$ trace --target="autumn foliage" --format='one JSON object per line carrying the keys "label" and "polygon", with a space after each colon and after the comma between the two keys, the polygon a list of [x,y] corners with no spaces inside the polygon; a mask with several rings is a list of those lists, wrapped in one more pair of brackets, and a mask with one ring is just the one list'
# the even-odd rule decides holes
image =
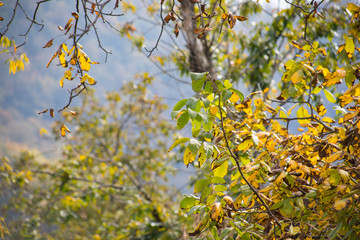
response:
{"label": "autumn foliage", "polygon": [[[172,63],[179,75],[188,79],[194,93],[192,97],[182,99],[173,106],[170,115],[175,124],[171,125],[157,117],[166,109],[159,98],[147,98],[147,88],[153,80],[147,73],[140,75],[139,85],[126,83],[120,93],[110,93],[107,97],[108,106],[102,108],[91,95],[84,98],[83,108],[69,110],[73,98],[83,94],[97,82],[90,74],[93,63],[80,43],[81,37],[89,32],[99,19],[108,24],[107,17],[123,15],[115,13],[121,5],[125,13],[136,14],[136,3],[115,0],[104,3],[84,3],[84,8],[72,13],[64,27],[58,26],[64,41],[53,50],[53,38],[43,46],[55,52],[46,67],[56,60],[65,72],[59,83],[62,88],[65,81],[76,81],[75,87],[71,89],[68,103],[61,109],[48,108],[51,118],[57,111],[55,133],[69,140],[64,152],[65,162],[52,166],[38,165],[30,171],[21,168],[17,170],[4,157],[1,171],[9,186],[14,183],[23,186],[35,176],[41,176],[51,183],[48,187],[56,191],[55,197],[62,199],[57,208],[51,208],[52,215],[61,210],[65,215],[53,222],[76,235],[104,239],[124,239],[128,238],[169,239],[193,237],[197,239],[359,239],[360,233],[360,65],[358,61],[360,54],[360,7],[354,3],[315,1],[285,1],[287,7],[269,12],[256,1],[202,1],[193,0],[149,2],[145,4],[148,17],[158,21],[159,32],[152,48],[142,48],[144,39],[132,22],[122,23],[121,34],[141,50],[164,72],[173,77],[164,69]],[[197,169],[197,177],[191,186],[192,192],[179,200],[170,198],[172,191],[157,178],[165,180],[172,170],[170,161],[180,155],[185,167]],[[23,69],[23,63],[28,61],[25,54],[18,59],[10,58],[10,74]],[[161,46],[161,40],[174,42],[175,50],[163,55],[155,55]],[[81,233],[83,226],[72,214],[91,222],[96,231]],[[163,139],[169,139],[172,128],[176,124],[176,129],[189,129],[168,144]],[[96,211],[81,211],[81,205],[95,207],[100,206],[106,214],[102,216]],[[17,49],[14,43],[1,34],[2,47]],[[80,15],[85,17],[84,29],[79,33]],[[186,44],[181,50],[176,39],[183,37]],[[255,21],[258,16],[268,16],[271,20]],[[110,53],[102,47],[95,27],[95,34],[104,53]],[[111,222],[115,225],[99,227],[103,222]],[[133,220],[125,221],[127,214],[132,214]],[[73,133],[69,123],[78,126]],[[0,226],[5,226],[5,220],[0,219]],[[38,114],[48,113],[47,108]],[[0,234],[9,234],[4,229]],[[170,35],[164,40],[165,32]]]}

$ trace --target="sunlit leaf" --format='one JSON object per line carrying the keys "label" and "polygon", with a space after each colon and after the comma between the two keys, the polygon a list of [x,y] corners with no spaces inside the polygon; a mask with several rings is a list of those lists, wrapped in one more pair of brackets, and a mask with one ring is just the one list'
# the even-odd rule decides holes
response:
{"label": "sunlit leaf", "polygon": [[224,161],[221,165],[214,169],[213,172],[215,177],[220,177],[222,178],[227,174],[228,170],[228,162],[226,161]]}
{"label": "sunlit leaf", "polygon": [[169,153],[173,148],[174,148],[180,144],[183,143],[187,142],[191,139],[189,138],[185,137],[183,138],[177,139],[171,146],[168,150]]}
{"label": "sunlit leaf", "polygon": [[202,145],[199,150],[198,153],[198,157],[199,167],[201,167],[205,162],[207,157],[205,151],[204,146]]}
{"label": "sunlit leaf", "polygon": [[40,130],[40,136],[43,136],[44,134],[48,134],[48,131],[46,129],[42,128]]}
{"label": "sunlit leaf", "polygon": [[194,193],[198,193],[202,192],[203,189],[210,184],[210,181],[207,179],[201,179],[197,180],[194,186]]}
{"label": "sunlit leaf", "polygon": [[352,37],[348,37],[345,42],[345,50],[348,56],[348,58],[352,58],[352,56],[355,50],[355,46],[353,40],[353,38]]}
{"label": "sunlit leaf", "polygon": [[188,148],[186,148],[184,153],[183,160],[185,165],[187,166],[195,160],[195,157],[191,150]]}
{"label": "sunlit leaf", "polygon": [[327,111],[327,110],[322,103],[321,105],[320,103],[319,107],[318,105],[316,109],[317,111],[320,116],[324,116]]}
{"label": "sunlit leaf", "polygon": [[62,124],[59,130],[61,135],[61,136],[65,137],[66,136],[66,132],[71,133],[70,131],[65,124]]}
{"label": "sunlit leaf", "polygon": [[326,97],[329,102],[334,103],[336,102],[336,98],[334,97],[332,93],[325,89],[323,89],[324,93]]}
{"label": "sunlit leaf", "polygon": [[292,43],[290,44],[297,48],[301,50],[303,50],[303,49],[299,43],[293,40],[294,41],[289,42]]}
{"label": "sunlit leaf", "polygon": [[333,206],[336,209],[334,210],[338,210],[338,211],[343,209],[352,201],[348,198],[344,199],[342,199],[338,201],[335,202]]}
{"label": "sunlit leaf", "polygon": [[184,112],[180,115],[180,116],[177,121],[177,128],[180,129],[184,128],[188,122],[190,118],[190,117],[187,111],[186,111]]}

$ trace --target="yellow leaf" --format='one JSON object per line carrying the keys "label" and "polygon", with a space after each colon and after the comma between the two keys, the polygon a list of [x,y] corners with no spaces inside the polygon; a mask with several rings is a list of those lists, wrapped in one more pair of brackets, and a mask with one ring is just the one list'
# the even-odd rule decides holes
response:
{"label": "yellow leaf", "polygon": [[210,112],[212,115],[216,115],[218,111],[218,107],[216,105],[212,105],[210,108]]}
{"label": "yellow leaf", "polygon": [[65,137],[66,133],[66,132],[70,133],[70,131],[65,124],[62,124],[59,130],[61,135],[64,137]]}
{"label": "yellow leaf", "polygon": [[48,131],[46,129],[42,128],[40,130],[40,135],[43,136],[44,134],[48,134]]}
{"label": "yellow leaf", "polygon": [[206,159],[206,155],[205,150],[203,145],[202,145],[199,150],[198,153],[198,157],[199,167],[200,167],[205,163]]}
{"label": "yellow leaf", "polygon": [[292,42],[291,40],[291,45],[292,45],[297,48],[301,50],[303,50],[303,49],[299,43],[293,40]]}
{"label": "yellow leaf", "polygon": [[67,62],[65,58],[65,54],[62,50],[59,56],[58,54],[58,58],[62,67],[67,67]]}
{"label": "yellow leaf", "polygon": [[349,3],[347,7],[348,10],[353,11],[360,11],[360,7],[357,5],[353,3]]}
{"label": "yellow leaf", "polygon": [[63,43],[62,45],[62,49],[67,53],[69,53],[68,49],[66,44]]}
{"label": "yellow leaf", "polygon": [[195,157],[191,150],[187,147],[185,150],[183,158],[184,164],[187,166],[195,160]]}
{"label": "yellow leaf", "polygon": [[334,203],[334,206],[335,210],[341,210],[345,208],[350,202],[351,204],[351,199],[349,198],[345,198],[347,199],[343,199],[338,201]]}
{"label": "yellow leaf", "polygon": [[66,79],[71,80],[72,74],[73,73],[69,70],[67,70],[66,72],[65,70],[64,76]]}
{"label": "yellow leaf", "polygon": [[333,162],[341,159],[343,155],[343,152],[339,151],[331,155],[325,159],[325,162],[330,164],[331,163]]}
{"label": "yellow leaf", "polygon": [[83,77],[81,79],[81,83],[84,83],[86,80],[90,85],[94,85],[96,82],[91,76],[86,73],[85,73]]}
{"label": "yellow leaf", "polygon": [[[215,177],[220,177],[222,178],[227,174],[228,170],[228,161],[224,161],[221,165],[214,169],[213,172]],[[214,162],[213,165],[214,167]]]}
{"label": "yellow leaf", "polygon": [[217,202],[213,204],[211,208],[210,216],[212,220],[218,221],[222,214],[222,207],[220,202]]}
{"label": "yellow leaf", "polygon": [[319,104],[321,105],[317,106],[317,111],[320,116],[324,116],[327,111],[327,110],[324,106],[323,104]]}
{"label": "yellow leaf", "polygon": [[318,51],[320,52],[325,56],[327,56],[326,49],[324,48],[319,48]]}
{"label": "yellow leaf", "polygon": [[340,45],[337,51],[337,55],[338,54],[344,50],[345,44],[341,44],[343,45]]}
{"label": "yellow leaf", "polygon": [[282,179],[286,177],[288,174],[286,171],[285,171],[281,172],[281,173],[274,182],[274,184],[281,184],[282,183]]}
{"label": "yellow leaf", "polygon": [[336,121],[331,118],[329,117],[324,117],[322,120],[323,122],[328,123],[333,123]]}
{"label": "yellow leaf", "polygon": [[291,81],[295,84],[301,82],[303,79],[303,74],[301,70],[300,70],[296,72],[291,76]]}
{"label": "yellow leaf", "polygon": [[[302,107],[300,107],[297,112],[297,118],[305,118],[310,117],[310,116],[306,108]],[[299,124],[302,125],[300,124],[305,124],[310,122],[310,119],[298,119]]]}
{"label": "yellow leaf", "polygon": [[348,55],[348,58],[352,58],[353,52],[354,54],[355,46],[353,40],[353,38],[352,37],[348,37],[345,42],[345,50]]}
{"label": "yellow leaf", "polygon": [[62,77],[59,83],[62,88],[64,84],[64,82],[65,76],[63,77]]}
{"label": "yellow leaf", "polygon": [[233,103],[236,103],[240,98],[236,93],[232,93],[232,95],[229,100]]}
{"label": "yellow leaf", "polygon": [[82,69],[85,71],[89,71],[91,67],[90,64],[91,61],[90,60],[83,52],[79,55],[81,56],[78,56],[78,60]]}

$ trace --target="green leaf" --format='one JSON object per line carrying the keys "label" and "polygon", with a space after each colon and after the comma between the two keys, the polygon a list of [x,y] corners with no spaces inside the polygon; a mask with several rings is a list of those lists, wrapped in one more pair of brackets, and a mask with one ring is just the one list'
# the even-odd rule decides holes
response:
{"label": "green leaf", "polygon": [[192,120],[196,118],[197,116],[197,112],[194,111],[189,108],[188,111],[189,115]]}
{"label": "green leaf", "polygon": [[206,99],[202,98],[201,99],[203,102],[205,108],[208,108],[210,104],[211,103],[209,99],[205,98]]}
{"label": "green leaf", "polygon": [[184,105],[185,107],[185,105],[187,101],[187,99],[183,99],[178,102],[176,104],[173,109],[173,111],[179,111]]}
{"label": "green leaf", "polygon": [[307,198],[315,198],[317,196],[317,192],[315,191],[311,191],[305,195]]}
{"label": "green leaf", "polygon": [[306,209],[305,208],[305,206],[302,198],[297,198],[295,202],[298,207],[302,210]]}
{"label": "green leaf", "polygon": [[211,183],[218,184],[224,184],[226,182],[223,178],[219,177],[215,177],[211,178]]}
{"label": "green leaf", "polygon": [[212,139],[213,138],[213,134],[210,132],[204,132],[204,137],[208,139]]}
{"label": "green leaf", "polygon": [[188,212],[188,215],[193,215],[191,214],[196,213],[200,211],[203,207],[202,205],[196,205],[192,207],[191,208]]}
{"label": "green leaf", "polygon": [[196,118],[192,120],[192,123],[191,121],[193,128],[192,126],[192,130],[193,134],[199,130],[200,130],[202,123],[202,119],[200,115],[198,113],[196,117]]}
{"label": "green leaf", "polygon": [[197,92],[201,91],[207,78],[207,72],[203,73],[190,73],[190,76],[192,80],[192,87],[193,91]]}
{"label": "green leaf", "polygon": [[200,103],[199,99],[197,99],[192,97],[188,99],[187,98],[186,107],[191,109],[197,112],[201,111],[200,110]]}
{"label": "green leaf", "polygon": [[238,90],[233,88],[228,89],[235,93],[240,97],[240,101],[243,102],[244,101],[244,97],[242,93]]}
{"label": "green leaf", "polygon": [[210,143],[204,142],[203,144],[205,152],[207,158],[210,158],[211,157],[213,152],[213,148],[212,145],[208,144]]}
{"label": "green leaf", "polygon": [[196,201],[197,200],[193,197],[190,197],[186,196],[180,203],[180,208],[186,210],[187,210],[194,206]]}
{"label": "green leaf", "polygon": [[225,239],[225,237],[229,235],[234,229],[232,226],[231,228],[227,228],[223,229],[219,237],[221,238],[219,239]]}
{"label": "green leaf", "polygon": [[185,137],[183,138],[177,139],[171,146],[168,150],[169,153],[173,148],[174,148],[179,145],[179,144],[184,143],[190,140],[190,138]]}
{"label": "green leaf", "polygon": [[284,203],[284,201],[281,201],[277,202],[270,207],[270,210],[274,210],[280,208]]}
{"label": "green leaf", "polygon": [[216,185],[215,188],[216,191],[219,192],[227,191],[227,187],[223,185]]}
{"label": "green leaf", "polygon": [[339,222],[338,222],[337,226],[329,233],[328,238],[331,239],[335,238],[337,233],[342,227],[342,225],[343,225],[341,221]]}
{"label": "green leaf", "polygon": [[325,89],[323,89],[324,93],[326,97],[329,102],[334,103],[336,102],[336,99],[331,92]]}
{"label": "green leaf", "polygon": [[189,115],[187,111],[185,111],[185,113],[184,111],[178,119],[177,122],[177,128],[180,129],[181,129],[185,127],[189,120]]}
{"label": "green leaf", "polygon": [[210,131],[212,130],[213,122],[211,121],[209,121],[207,114],[204,118],[203,116],[203,126],[205,131]]}
{"label": "green leaf", "polygon": [[190,138],[190,141],[188,145],[188,147],[191,151],[192,153],[196,154],[201,146],[202,145],[201,142],[200,142],[196,139],[192,138],[191,140]]}
{"label": "green leaf", "polygon": [[222,96],[223,94],[222,100],[225,101],[229,99],[230,99],[231,95],[232,97],[232,92],[231,91],[226,89],[225,91],[224,89]]}
{"label": "green leaf", "polygon": [[171,118],[173,119],[177,116],[180,111],[172,111],[171,114]]}
{"label": "green leaf", "polygon": [[190,77],[192,80],[193,81],[197,81],[202,79],[207,76],[208,72],[199,73],[191,72],[190,73]]}
{"label": "green leaf", "polygon": [[206,187],[202,190],[200,198],[200,202],[204,203],[206,198],[212,193],[213,189],[212,187]]}
{"label": "green leaf", "polygon": [[201,179],[197,181],[194,186],[194,193],[198,193],[202,192],[203,189],[210,184],[210,181],[207,179]]}
{"label": "green leaf", "polygon": [[204,91],[209,94],[213,92],[213,90],[212,83],[209,81],[208,80],[205,84]]}
{"label": "green leaf", "polygon": [[250,163],[250,159],[248,154],[246,153],[241,153],[239,156],[239,158],[242,164],[245,165],[249,164]]}
{"label": "green leaf", "polygon": [[281,213],[285,215],[286,217],[290,217],[292,214],[294,210],[294,208],[293,201],[290,199],[286,199],[284,202],[284,203],[281,209]]}

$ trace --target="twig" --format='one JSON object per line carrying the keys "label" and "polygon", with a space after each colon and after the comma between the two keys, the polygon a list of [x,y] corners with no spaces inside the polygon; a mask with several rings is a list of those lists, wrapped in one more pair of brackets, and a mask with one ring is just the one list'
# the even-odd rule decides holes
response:
{"label": "twig", "polygon": [[[70,181],[72,180],[74,181],[78,181],[90,183],[95,183],[102,187],[111,188],[119,190],[123,190],[126,188],[123,186],[112,184],[108,184],[95,180],[91,180],[86,178],[72,177],[68,176],[70,177],[66,178]],[[60,178],[65,176],[62,174],[57,173],[48,171],[40,170],[31,170],[32,173],[43,174],[45,174],[54,177],[58,177]]]}
{"label": "twig", "polygon": [[149,53],[147,57],[149,58],[155,49],[157,49],[159,43],[163,33],[164,29],[166,23],[162,15],[163,11],[163,1],[160,5],[160,17],[162,22],[161,27],[160,33],[157,39],[155,46],[150,50],[148,50],[145,46],[145,50]]}
{"label": "twig", "polygon": [[14,7],[13,12],[13,13],[10,20],[6,26],[6,28],[3,33],[0,33],[0,38],[1,40],[2,36],[4,36],[9,29],[10,26],[13,21],[16,14],[16,10],[19,5],[19,0],[17,0]]}
{"label": "twig", "polygon": [[235,160],[237,168],[241,176],[260,201],[261,203],[265,208],[268,214],[274,219],[276,223],[279,227],[281,232],[282,232],[281,225],[277,218],[275,216],[271,211],[267,204],[265,202],[254,187],[246,178],[240,166],[238,157],[234,154],[230,147],[229,142],[227,138],[226,132],[224,126],[224,122],[222,114],[221,103],[221,93],[218,94],[219,98],[219,104],[218,106],[220,115],[221,127],[225,141],[227,150],[228,150],[232,158]]}

